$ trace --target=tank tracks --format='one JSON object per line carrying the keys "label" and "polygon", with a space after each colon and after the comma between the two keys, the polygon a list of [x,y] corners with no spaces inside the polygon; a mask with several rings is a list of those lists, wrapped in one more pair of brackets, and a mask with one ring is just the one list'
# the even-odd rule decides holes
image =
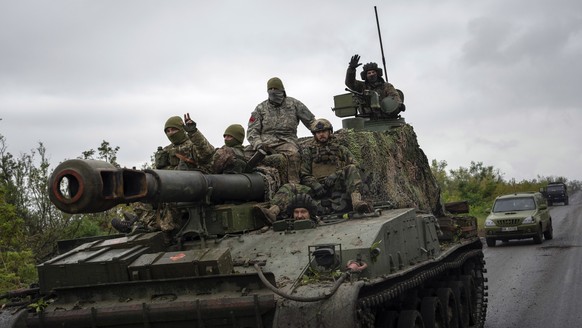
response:
{"label": "tank tracks", "polygon": [[363,287],[360,293],[357,310],[360,327],[385,327],[390,328],[427,327],[448,327],[452,328],[483,327],[485,321],[487,305],[487,290],[483,254],[482,249],[473,249],[461,248],[450,255],[442,261],[434,263],[429,266],[424,266],[403,276]]}

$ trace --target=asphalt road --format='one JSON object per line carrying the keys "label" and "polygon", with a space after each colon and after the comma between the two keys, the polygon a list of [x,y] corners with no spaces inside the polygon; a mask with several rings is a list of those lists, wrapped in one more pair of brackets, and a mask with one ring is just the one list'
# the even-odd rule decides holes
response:
{"label": "asphalt road", "polygon": [[533,328],[550,327],[582,327],[582,191],[570,197],[570,205],[566,206],[557,205],[550,208],[554,231],[554,238],[539,245],[534,244],[531,239],[502,243],[498,241],[496,247],[490,248],[484,245],[484,249],[487,271],[489,300],[485,328],[501,328],[522,327]]}

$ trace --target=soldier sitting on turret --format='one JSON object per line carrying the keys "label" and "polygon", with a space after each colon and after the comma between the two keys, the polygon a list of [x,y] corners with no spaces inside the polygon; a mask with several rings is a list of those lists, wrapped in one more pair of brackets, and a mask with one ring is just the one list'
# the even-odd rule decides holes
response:
{"label": "soldier sitting on turret", "polygon": [[[197,128],[195,122],[190,118],[189,114],[184,114],[184,122],[180,116],[173,116],[168,119],[164,126],[164,131],[171,144],[163,148],[159,147],[154,157],[156,162],[154,164],[156,169],[170,170],[199,170],[205,173],[210,173],[214,151],[214,148]],[[134,224],[139,220],[147,228],[153,230],[160,230],[170,232],[180,227],[181,223],[179,219],[180,215],[175,208],[166,204],[161,204],[156,210],[150,204],[141,204],[137,203],[133,206],[137,216],[127,212],[124,213],[125,220],[121,220],[117,218],[112,219],[111,226],[120,232],[125,233],[131,232]]]}
{"label": "soldier sitting on turret", "polygon": [[367,202],[362,200],[361,193],[362,181],[358,165],[350,151],[345,146],[341,145],[335,140],[331,123],[325,119],[318,119],[313,122],[311,129],[314,138],[304,146],[302,153],[301,178],[302,184],[309,186],[313,191],[316,199],[331,198],[333,212],[348,212],[350,203],[353,210],[362,213],[372,212],[372,208]]}
{"label": "soldier sitting on turret", "polygon": [[273,222],[278,219],[289,218],[288,213],[283,212],[291,203],[294,197],[301,194],[311,195],[316,201],[318,214],[343,213],[353,210],[362,213],[369,213],[373,211],[372,207],[367,202],[362,200],[361,191],[362,183],[359,168],[351,153],[345,146],[338,144],[333,135],[333,127],[327,119],[318,119],[313,122],[311,130],[315,138],[305,146],[302,153],[302,159],[301,174],[302,184],[289,183],[282,186],[272,198],[268,207],[257,206],[269,221]]}
{"label": "soldier sitting on turret", "polygon": [[356,80],[356,68],[363,64],[359,63],[360,57],[358,54],[352,56],[346,73],[345,84],[349,89],[362,93],[369,98],[369,105],[375,115],[381,116],[380,112],[382,101],[386,98],[391,99],[390,106],[395,108],[390,108],[390,116],[397,117],[399,112],[404,111],[405,107],[403,103],[403,94],[390,83],[386,82],[383,77],[383,70],[378,67],[377,63],[371,62],[364,65],[363,70],[360,75],[363,81]]}
{"label": "soldier sitting on turret", "polygon": [[220,148],[218,148],[214,154],[212,168],[214,173],[218,174],[227,173],[244,173],[246,169],[247,161],[244,150],[243,144],[245,133],[243,126],[239,124],[233,124],[227,127],[223,135],[225,145]]}

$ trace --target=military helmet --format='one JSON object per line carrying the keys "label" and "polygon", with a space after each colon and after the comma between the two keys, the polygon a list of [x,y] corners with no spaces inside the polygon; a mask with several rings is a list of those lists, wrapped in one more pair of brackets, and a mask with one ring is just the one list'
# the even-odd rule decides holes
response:
{"label": "military helmet", "polygon": [[245,135],[245,131],[242,125],[238,124],[233,124],[229,126],[228,126],[224,132],[223,136],[225,135],[229,135],[231,136],[240,143],[242,144],[244,140]]}
{"label": "military helmet", "polygon": [[183,119],[179,116],[171,116],[166,122],[164,126],[164,132],[165,132],[167,128],[172,127],[178,129],[183,129],[184,125]]}
{"label": "military helmet", "polygon": [[310,215],[313,220],[317,214],[318,205],[316,201],[308,194],[301,193],[295,195],[291,198],[290,202],[286,209],[287,214],[289,218],[293,218],[293,213],[296,208],[303,208],[307,209]]}
{"label": "military helmet", "polygon": [[383,73],[383,72],[382,68],[379,68],[377,64],[378,63],[371,62],[366,64],[363,67],[363,71],[361,72],[361,76],[362,80],[366,80],[367,72],[371,70],[375,70],[378,77],[382,77]]}
{"label": "military helmet", "polygon": [[274,88],[283,91],[285,91],[283,84],[280,78],[276,77],[272,77],[274,78],[269,79],[267,83],[267,90]]}
{"label": "military helmet", "polygon": [[319,118],[321,119],[317,119],[312,123],[311,128],[312,135],[313,134],[317,133],[316,132],[328,130],[332,133],[333,133],[333,127],[331,123],[327,119]]}

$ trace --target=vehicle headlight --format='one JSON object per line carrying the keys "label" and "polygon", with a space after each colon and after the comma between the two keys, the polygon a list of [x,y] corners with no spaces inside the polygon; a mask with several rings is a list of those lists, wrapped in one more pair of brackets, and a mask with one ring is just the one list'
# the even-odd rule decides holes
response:
{"label": "vehicle headlight", "polygon": [[487,227],[491,227],[496,226],[495,222],[494,221],[490,219],[486,219],[484,223],[485,226]]}
{"label": "vehicle headlight", "polygon": [[530,224],[535,222],[535,220],[532,216],[528,216],[530,217],[526,217],[523,221],[522,224]]}

